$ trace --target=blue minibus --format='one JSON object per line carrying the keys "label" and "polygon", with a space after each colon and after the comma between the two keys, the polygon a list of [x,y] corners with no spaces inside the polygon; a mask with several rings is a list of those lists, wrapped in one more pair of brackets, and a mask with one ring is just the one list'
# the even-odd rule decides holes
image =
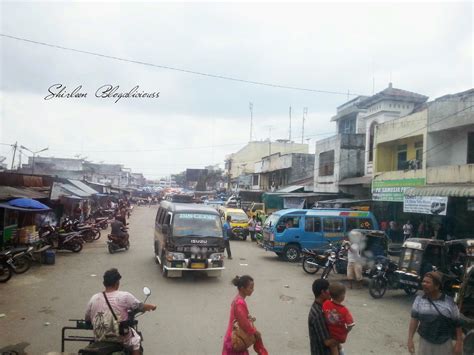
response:
{"label": "blue minibus", "polygon": [[268,251],[273,251],[279,256],[284,258],[288,261],[293,262],[300,260],[300,253],[302,249],[325,249],[330,242],[338,241],[346,237],[347,233],[353,229],[361,229],[378,230],[379,226],[373,214],[367,211],[356,211],[348,209],[286,209],[275,212],[266,219],[263,230],[264,248]]}

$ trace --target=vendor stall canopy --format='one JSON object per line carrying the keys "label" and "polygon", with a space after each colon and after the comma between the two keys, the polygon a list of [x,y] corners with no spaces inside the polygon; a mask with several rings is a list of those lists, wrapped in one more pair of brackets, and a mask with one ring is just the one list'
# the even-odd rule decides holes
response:
{"label": "vendor stall canopy", "polygon": [[444,196],[453,197],[474,197],[474,185],[470,184],[471,185],[450,185],[428,186],[423,186],[414,188],[410,188],[405,191],[405,196],[435,196],[446,197]]}
{"label": "vendor stall canopy", "polygon": [[13,209],[23,211],[29,211],[36,212],[45,211],[49,211],[50,209],[49,207],[45,205],[40,202],[33,199],[23,198],[19,198],[4,203],[0,203],[0,208]]}

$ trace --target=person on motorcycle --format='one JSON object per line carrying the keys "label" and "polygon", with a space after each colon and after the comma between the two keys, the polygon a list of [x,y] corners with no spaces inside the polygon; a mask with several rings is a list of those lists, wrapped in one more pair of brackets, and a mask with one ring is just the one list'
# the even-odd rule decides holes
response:
{"label": "person on motorcycle", "polygon": [[119,221],[120,216],[116,216],[114,220],[111,224],[111,233],[112,239],[120,245],[126,245],[126,243],[129,239],[129,234],[125,231],[126,227],[124,223],[120,220]]}
{"label": "person on motorcycle", "polygon": [[[117,318],[117,322],[125,321],[128,317],[128,310],[137,310],[141,312],[152,311],[156,310],[156,305],[142,303],[129,292],[119,291],[121,275],[116,268],[112,268],[104,273],[103,278],[104,292],[100,292],[92,296],[87,306],[85,320],[92,323],[96,341],[109,341],[120,342],[132,351],[132,355],[139,355],[141,339],[139,335],[131,326],[127,335],[122,336],[117,333],[117,326],[113,326],[115,320],[110,308],[112,308]],[[109,302],[110,306],[106,303]]]}

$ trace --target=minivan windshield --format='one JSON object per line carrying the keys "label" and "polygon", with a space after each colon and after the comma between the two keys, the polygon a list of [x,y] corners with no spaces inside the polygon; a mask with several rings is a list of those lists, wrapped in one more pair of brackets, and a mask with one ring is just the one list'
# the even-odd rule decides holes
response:
{"label": "minivan windshield", "polygon": [[173,226],[173,236],[178,237],[184,237],[188,236],[197,237],[222,237],[222,227],[220,218],[218,215],[202,213],[179,213],[174,215]]}
{"label": "minivan windshield", "polygon": [[244,212],[228,212],[227,215],[230,216],[231,216],[231,222],[247,222],[249,218],[248,217]]}
{"label": "minivan windshield", "polygon": [[275,226],[278,221],[280,217],[281,216],[277,215],[274,214],[270,216],[266,219],[264,226],[266,227]]}

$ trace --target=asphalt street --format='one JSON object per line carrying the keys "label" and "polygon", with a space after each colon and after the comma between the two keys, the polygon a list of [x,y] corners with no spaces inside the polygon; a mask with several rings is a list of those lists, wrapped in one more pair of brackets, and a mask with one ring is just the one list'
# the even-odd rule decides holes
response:
{"label": "asphalt street", "polygon": [[[142,291],[144,285],[153,290],[148,302],[158,305],[158,309],[139,318],[139,327],[143,332],[145,353],[169,355],[182,354],[221,354],[222,341],[228,322],[230,304],[236,292],[230,281],[236,275],[249,274],[255,278],[255,293],[247,300],[251,314],[257,318],[256,325],[262,333],[264,341],[270,354],[309,354],[309,342],[307,326],[307,316],[313,300],[311,288],[315,276],[305,274],[300,264],[292,264],[279,260],[275,254],[265,251],[249,241],[232,241],[231,246],[234,259],[225,261],[226,270],[221,278],[208,278],[201,274],[191,272],[180,279],[163,279],[153,257],[153,227],[157,206],[147,207],[136,207],[129,221],[131,246],[129,251],[110,255],[107,250],[105,242],[108,231],[102,231],[101,239],[85,246],[81,253],[57,252],[55,266],[36,265],[24,275],[15,275],[7,284],[0,284],[0,354],[8,349],[14,349],[23,354],[42,354],[60,350],[61,328],[69,324],[68,319],[83,318],[85,307],[92,294],[102,291],[102,274],[111,267],[117,267],[122,275],[121,290],[129,291],[140,299],[144,298]],[[345,304],[353,314],[356,324],[345,345],[346,354],[408,354],[405,346],[411,305],[415,296],[406,296],[403,291],[388,291],[383,299],[375,300],[370,297],[367,288],[347,291]],[[72,353],[80,348],[80,344],[69,343],[65,350]],[[331,276],[331,280],[342,279],[338,276]]]}

